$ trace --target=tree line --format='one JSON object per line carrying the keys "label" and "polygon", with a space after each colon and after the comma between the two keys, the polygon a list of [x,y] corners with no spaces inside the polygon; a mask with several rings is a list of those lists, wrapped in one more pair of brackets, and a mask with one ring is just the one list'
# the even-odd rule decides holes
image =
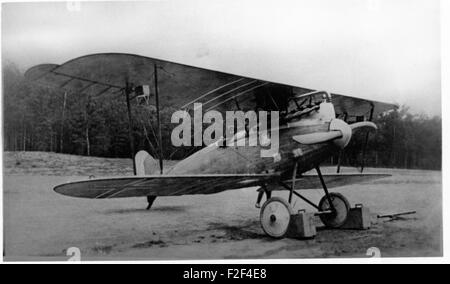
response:
{"label": "tree line", "polygon": [[[5,151],[45,151],[81,155],[105,157],[129,157],[131,149],[129,141],[127,112],[125,99],[122,94],[111,95],[107,94],[94,97],[88,93],[79,94],[67,93],[44,86],[37,86],[26,81],[23,75],[14,64],[3,65],[3,142]],[[442,150],[441,117],[435,116],[415,115],[409,112],[408,107],[403,106],[375,120],[379,128],[376,135],[371,134],[365,147],[365,132],[354,136],[350,144],[345,150],[341,158],[342,165],[359,166],[364,155],[365,167],[385,167],[431,169],[440,170]],[[158,157],[158,143],[155,117],[154,106],[132,102],[132,136],[134,149],[147,149],[153,156]],[[162,125],[162,141],[164,150],[163,155],[165,159],[182,159],[199,148],[187,147],[175,148],[170,141],[170,134],[173,127],[170,123]],[[162,121],[169,121],[175,109],[166,108],[161,111]],[[332,159],[333,163],[337,163],[337,156]]]}

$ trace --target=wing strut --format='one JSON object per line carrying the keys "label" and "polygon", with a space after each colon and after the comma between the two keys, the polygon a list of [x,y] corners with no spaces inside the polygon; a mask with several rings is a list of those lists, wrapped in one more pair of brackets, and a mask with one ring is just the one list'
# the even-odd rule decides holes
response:
{"label": "wing strut", "polygon": [[160,112],[159,100],[158,83],[157,67],[156,63],[154,63],[154,67],[155,95],[156,104],[157,118],[158,129],[159,149],[159,157],[160,173],[163,174],[163,150],[161,129]]}
{"label": "wing strut", "polygon": [[126,86],[124,90],[126,98],[127,109],[128,119],[128,131],[130,147],[130,151],[133,167],[133,172],[135,176],[137,174],[136,167],[134,160],[135,151],[134,148],[134,140],[132,130],[132,118],[131,114],[130,95],[131,89],[127,79],[126,84]]}
{"label": "wing strut", "polygon": [[63,137],[64,129],[65,113],[67,97],[67,91],[65,91],[64,94],[63,101],[62,116],[60,128],[60,153],[63,153]]}

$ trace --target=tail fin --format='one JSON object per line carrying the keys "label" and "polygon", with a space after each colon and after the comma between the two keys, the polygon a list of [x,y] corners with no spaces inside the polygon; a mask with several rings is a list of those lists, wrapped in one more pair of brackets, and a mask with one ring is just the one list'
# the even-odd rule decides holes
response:
{"label": "tail fin", "polygon": [[159,172],[159,166],[157,160],[156,160],[147,152],[143,150],[140,150],[135,156],[136,173],[138,176],[155,174],[155,173]]}

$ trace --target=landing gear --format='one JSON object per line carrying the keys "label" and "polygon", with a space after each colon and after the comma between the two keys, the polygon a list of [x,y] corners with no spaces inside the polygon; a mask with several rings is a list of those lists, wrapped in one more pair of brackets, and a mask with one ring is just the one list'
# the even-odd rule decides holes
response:
{"label": "landing gear", "polygon": [[262,185],[260,189],[258,189],[258,195],[257,200],[255,206],[257,209],[261,208],[260,204],[261,204],[262,199],[265,193],[268,201],[271,197],[271,191],[267,189],[266,185]]}
{"label": "landing gear", "polygon": [[283,199],[279,197],[274,197],[267,200],[262,207],[260,215],[260,219],[261,225],[265,233],[271,237],[276,238],[283,238],[286,234],[288,230],[292,213],[291,206]]}
{"label": "landing gear", "polygon": [[326,227],[335,229],[341,227],[347,220],[350,209],[349,201],[341,194],[332,192],[331,194],[327,188],[319,167],[317,165],[316,170],[325,194],[317,205],[302,195],[295,191],[295,182],[297,178],[297,164],[295,164],[293,170],[292,179],[289,184],[280,181],[280,185],[286,188],[290,192],[288,201],[278,197],[270,198],[270,191],[263,187],[264,191],[260,189],[256,206],[258,207],[265,191],[268,199],[261,208],[260,218],[261,226],[266,234],[274,238],[283,238],[288,231],[289,226],[292,213],[292,199],[294,195],[298,197],[319,211],[315,214],[319,216],[322,222]]}
{"label": "landing gear", "polygon": [[150,210],[157,196],[147,196],[147,199],[148,205],[146,209],[146,210]]}

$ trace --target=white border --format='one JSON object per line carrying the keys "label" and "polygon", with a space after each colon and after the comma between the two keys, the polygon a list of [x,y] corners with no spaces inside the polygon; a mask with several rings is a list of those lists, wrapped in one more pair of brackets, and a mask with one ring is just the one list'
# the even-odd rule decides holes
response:
{"label": "white border", "polygon": [[[450,204],[450,195],[446,191],[449,175],[448,169],[449,161],[449,149],[445,146],[449,140],[449,127],[450,111],[448,111],[450,106],[448,94],[450,90],[449,85],[450,71],[449,73],[450,27],[449,13],[450,9],[450,1],[444,0],[428,0],[431,1],[440,1],[441,5],[441,58],[442,98],[443,139],[443,205],[443,249],[444,257],[432,258],[347,258],[321,259],[281,259],[233,260],[193,260],[171,261],[83,261],[80,263],[93,263],[97,264],[104,263],[108,264],[119,263],[128,263],[133,264],[142,263],[165,264],[174,264],[178,263],[183,264],[253,264],[257,263],[266,264],[278,264],[289,263],[302,264],[306,263],[323,264],[380,264],[405,263],[409,264],[418,263],[450,263],[449,239],[448,229],[450,225],[450,210],[447,204]],[[1,174],[0,179],[0,185],[2,188],[2,193],[0,197],[1,232],[0,241],[0,251],[3,251],[3,177]],[[67,262],[60,261],[56,262],[6,262],[9,263],[51,263],[69,263],[73,264],[75,262]],[[2,169],[3,159],[3,151],[0,151],[0,166]],[[0,3],[11,2],[24,2],[22,1],[12,0],[6,1],[1,0]],[[47,0],[44,2],[63,2],[61,1]],[[3,110],[3,100],[0,98],[0,104]],[[41,2],[36,0],[27,0],[27,2]],[[3,143],[1,138],[0,145],[1,149],[3,149]],[[147,0],[150,1],[166,1],[164,0]],[[3,88],[0,82],[0,93]]]}

